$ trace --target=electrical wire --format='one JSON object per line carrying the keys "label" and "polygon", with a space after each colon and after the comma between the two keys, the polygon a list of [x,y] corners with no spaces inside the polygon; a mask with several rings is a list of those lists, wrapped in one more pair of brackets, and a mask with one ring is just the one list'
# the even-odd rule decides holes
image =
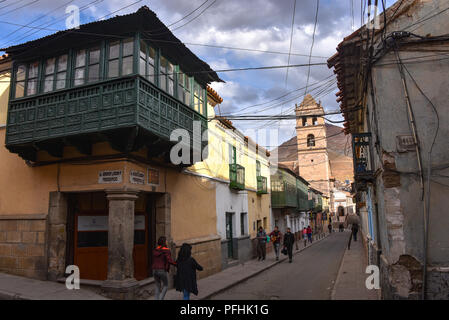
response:
{"label": "electrical wire", "polygon": [[19,9],[24,8],[33,4],[39,1],[40,0],[35,0],[31,2],[16,8],[10,10],[6,12],[0,14],[0,16],[3,16],[15,11]]}
{"label": "electrical wire", "polygon": [[155,36],[167,34],[169,32],[173,32],[185,26],[198,18],[208,9],[219,0],[215,0],[211,3],[205,8],[196,16],[191,19],[185,23],[170,30],[165,32],[159,33],[152,33],[150,30],[149,33],[153,36]]}
{"label": "electrical wire", "polygon": [[[315,39],[316,29],[318,21],[319,6],[320,4],[319,0],[317,0],[316,9],[315,20],[313,33],[312,38],[312,42],[310,50],[309,59],[309,65],[311,62],[311,56],[313,52],[313,50]],[[305,94],[307,94],[309,78],[310,78],[310,67],[308,70],[306,85]]]}
{"label": "electrical wire", "polygon": [[[306,86],[299,88],[298,88],[288,92],[287,93],[275,98],[265,102],[252,105],[244,107],[243,108],[238,111],[240,112],[246,110],[266,104],[270,103],[283,98],[293,93],[304,89],[305,87]],[[332,75],[330,76],[312,84],[312,86],[323,82],[324,81],[334,77],[334,75]],[[226,114],[222,115],[225,116],[226,116]]]}
{"label": "electrical wire", "polygon": [[[41,19],[58,10],[63,7],[65,7],[71,3],[75,1],[76,0],[70,0],[70,1],[60,6],[55,8],[44,15],[40,16],[37,18],[28,23],[27,26]],[[8,38],[12,35],[24,28],[27,27],[24,25],[9,33],[6,38]]]}
{"label": "electrical wire", "polygon": [[[292,47],[293,34],[294,30],[294,25],[296,9],[296,0],[294,0],[293,13],[291,28],[290,39],[289,50],[287,66],[288,65],[290,64],[291,51]],[[289,68],[287,68],[286,73],[285,82],[285,86],[287,89]],[[310,61],[309,62],[310,64]]]}
{"label": "electrical wire", "polygon": [[1,10],[12,5],[19,4],[17,3],[21,2],[25,0],[17,0],[4,6],[0,7],[0,11]]}
{"label": "electrical wire", "polygon": [[[51,29],[47,28],[47,27],[55,24],[66,19],[66,17],[62,18],[52,22],[45,22],[33,27],[34,26],[25,25],[11,22],[7,21],[0,21],[0,23],[13,25],[23,27],[30,29],[34,29],[36,31],[29,30],[20,36],[13,39],[5,43],[1,46],[4,47],[11,43],[17,42],[27,38],[43,30],[58,32],[62,30],[56,29]],[[82,7],[80,7],[79,11],[81,12],[90,7],[94,5],[104,1],[105,0],[94,0]]]}

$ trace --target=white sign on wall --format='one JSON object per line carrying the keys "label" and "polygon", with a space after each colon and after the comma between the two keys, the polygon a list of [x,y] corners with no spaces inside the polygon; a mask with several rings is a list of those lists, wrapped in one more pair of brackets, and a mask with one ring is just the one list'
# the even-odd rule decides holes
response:
{"label": "white sign on wall", "polygon": [[137,230],[145,230],[145,215],[135,215],[134,224],[134,229]]}
{"label": "white sign on wall", "polygon": [[78,216],[78,231],[108,231],[108,216],[104,215],[100,216]]}
{"label": "white sign on wall", "polygon": [[137,184],[145,185],[145,173],[140,171],[132,171],[134,170],[130,171],[130,183]]}
{"label": "white sign on wall", "polygon": [[[78,216],[78,231],[108,231],[108,215],[102,215],[100,216]],[[145,215],[135,215],[134,224],[134,230],[145,230]]]}
{"label": "white sign on wall", "polygon": [[120,170],[111,170],[107,171],[100,171],[99,174],[98,183],[101,184],[117,183],[121,183],[122,181],[122,171]]}

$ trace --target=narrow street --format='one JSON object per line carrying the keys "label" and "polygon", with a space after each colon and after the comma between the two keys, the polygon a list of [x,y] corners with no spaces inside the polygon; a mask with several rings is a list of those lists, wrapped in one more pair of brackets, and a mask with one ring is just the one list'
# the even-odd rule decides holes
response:
{"label": "narrow street", "polygon": [[229,299],[240,300],[268,300],[272,299],[289,300],[307,300],[312,299],[325,300],[330,299],[333,286],[335,282],[342,258],[348,241],[349,233],[345,232],[341,233],[337,232],[308,249],[301,252],[293,257],[293,263],[288,263],[288,260],[228,290],[213,297],[212,300],[225,300]]}

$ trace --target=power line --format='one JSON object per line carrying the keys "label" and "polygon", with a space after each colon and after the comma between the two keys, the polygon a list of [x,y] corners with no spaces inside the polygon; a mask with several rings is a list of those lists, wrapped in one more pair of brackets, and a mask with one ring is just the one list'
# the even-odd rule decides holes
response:
{"label": "power line", "polygon": [[[44,15],[37,18],[28,23],[27,26],[47,16],[51,13],[60,9],[61,8],[66,6],[71,3],[75,1],[76,0],[70,0],[70,1],[48,12]],[[25,26],[21,26],[12,32],[8,34],[6,38],[8,38],[12,35],[18,31],[19,31],[24,28],[25,28]]]}
{"label": "power line", "polygon": [[[173,32],[183,27],[193,21],[200,17],[202,14],[214,4],[219,0],[215,0],[211,3],[199,13],[199,14],[188,21],[180,26],[174,28],[168,31]],[[169,32],[156,33],[152,33],[150,30],[149,33],[154,36],[166,34]]]}
{"label": "power line", "polygon": [[[121,11],[138,3],[142,1],[143,0],[138,0],[126,6],[119,8],[119,9],[112,12],[97,19],[100,20],[117,12]],[[67,30],[54,38],[48,39],[47,40],[46,46],[49,43],[65,36],[68,34],[76,32],[76,28],[75,31],[71,30]],[[24,54],[29,50],[35,49],[36,47],[32,48],[30,48],[26,50],[27,51],[15,55],[15,59],[16,58],[23,55]],[[98,1],[98,0],[95,0],[89,4],[89,6]]]}
{"label": "power line", "polygon": [[[199,43],[185,42],[181,43],[174,41],[142,37],[141,40],[148,40],[154,42],[171,43],[181,45],[181,44],[186,45],[201,46],[214,48],[221,49],[233,50],[255,52],[271,54],[287,55],[290,53],[286,52],[246,48],[236,47],[230,46],[209,44]],[[59,32],[62,30],[43,27],[36,26],[32,26],[20,24],[8,21],[0,21],[0,23],[13,25],[31,29],[37,29],[37,32],[42,30],[49,31]],[[127,36],[122,36],[114,34],[97,33],[87,32],[76,30],[75,32],[79,34],[102,36],[124,39],[129,37]],[[309,54],[304,54],[291,52],[290,55],[293,56],[309,57]],[[322,56],[318,56],[312,55],[313,59],[314,58],[328,59],[330,57]],[[104,1],[102,0],[96,0],[92,2]],[[9,43],[12,41],[7,42]]]}
{"label": "power line", "polygon": [[[290,59],[292,46],[293,35],[294,29],[294,24],[296,9],[296,0],[294,0],[293,13],[290,38],[289,52],[288,56],[288,60],[287,65],[291,64],[290,63]],[[287,68],[286,73],[285,83],[285,87],[287,88],[289,67]],[[309,62],[310,64],[310,61]]]}
{"label": "power line", "polygon": [[0,7],[0,11],[1,10],[12,5],[19,4],[17,3],[21,2],[25,0],[18,0],[14,2],[13,2],[2,7]]}
{"label": "power line", "polygon": [[[239,110],[240,112],[256,107],[273,102],[277,100],[279,100],[293,93],[304,89],[306,87],[301,87],[288,92],[287,93],[268,101],[252,105],[248,106],[245,107]],[[334,75],[332,75],[328,77],[312,84],[313,85],[319,84],[320,83],[331,78],[332,77],[334,77]],[[222,115],[225,116],[226,116],[226,114]]]}
{"label": "power line", "polygon": [[205,1],[199,6],[189,13],[178,20],[166,26],[168,28],[176,24],[185,19],[191,15],[198,10],[210,0],[207,0]]}
{"label": "power line", "polygon": [[21,6],[8,11],[1,14],[0,15],[1,16],[3,16],[15,11],[22,8],[26,7],[35,3],[39,1],[40,0],[35,0],[31,2]]}
{"label": "power line", "polygon": [[[215,70],[213,71],[221,73],[226,72],[247,71],[262,70],[267,70],[287,68],[284,64],[283,66],[271,66],[253,67],[239,68],[223,69]],[[67,78],[53,79],[47,79],[49,80],[44,79],[39,81],[45,82],[50,81],[50,82],[54,81],[71,80],[83,80],[85,77],[74,78],[76,77],[65,77]],[[173,73],[156,73],[147,75],[149,76],[172,75],[179,74],[179,72],[175,72]],[[206,73],[210,73],[212,71],[203,70],[198,71],[186,71],[187,73],[192,74]],[[305,67],[309,64],[299,64],[297,65],[291,65],[287,67]],[[99,80],[103,80],[103,78],[97,77],[92,77],[89,79]],[[317,65],[326,65],[326,63],[317,63],[312,65],[316,66]],[[8,81],[1,81],[4,82],[10,82]],[[109,78],[112,79],[114,78]]]}
{"label": "power line", "polygon": [[[62,18],[57,20],[53,22],[45,22],[38,25],[34,27],[32,26],[14,23],[6,21],[0,21],[0,23],[2,23],[19,26],[31,29],[35,29],[37,31],[32,32],[32,30],[29,30],[22,35],[11,40],[2,45],[3,47],[7,45],[16,41],[20,41],[29,37],[37,33],[42,30],[55,31],[57,32],[62,30],[56,29],[50,29],[45,27],[47,27],[55,24],[63,20],[65,20],[65,17]],[[91,2],[82,7],[81,7],[79,11],[81,12],[95,4],[105,1],[103,0],[95,0]],[[44,26],[43,28],[40,26]]]}
{"label": "power line", "polygon": [[[319,0],[317,0],[317,4],[316,11],[314,27],[312,39],[312,42],[310,50],[309,59],[309,65],[311,62],[311,56],[312,56],[315,39],[316,30],[318,19],[319,7],[320,3]],[[306,85],[305,94],[307,94],[308,85],[310,76],[310,68],[308,69],[307,80]]]}

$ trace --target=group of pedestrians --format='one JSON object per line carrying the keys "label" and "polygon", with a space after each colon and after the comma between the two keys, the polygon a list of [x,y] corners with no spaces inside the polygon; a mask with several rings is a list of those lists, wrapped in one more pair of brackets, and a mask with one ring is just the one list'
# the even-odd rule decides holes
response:
{"label": "group of pedestrians", "polygon": [[[189,300],[191,293],[198,295],[197,278],[196,271],[202,271],[203,267],[191,256],[192,245],[186,243],[182,244],[175,262],[172,258],[170,250],[167,245],[166,237],[162,236],[157,240],[157,247],[153,250],[152,269],[156,287],[155,292],[155,300],[163,300],[168,289],[168,277],[171,265],[176,267],[175,286],[176,290],[182,292],[184,300]],[[289,263],[292,263],[293,255],[293,247],[295,243],[295,236],[288,227],[284,236],[276,225],[274,229],[268,236],[262,227],[259,228],[257,235],[257,252],[259,261],[266,259],[266,245],[268,241],[272,242],[275,253],[276,261],[278,261],[281,252],[289,257]],[[305,247],[308,242],[313,243],[312,228],[309,226],[302,231],[304,242]],[[357,231],[354,232],[354,240],[356,240],[356,235]],[[281,249],[281,242],[283,248]]]}
{"label": "group of pedestrians", "polygon": [[[266,259],[266,246],[267,242],[271,241],[275,252],[276,261],[278,261],[280,253],[281,252],[288,255],[290,264],[292,262],[293,252],[293,247],[295,243],[295,237],[290,228],[287,228],[286,232],[283,236],[276,225],[274,229],[268,236],[263,227],[259,227],[259,229],[256,237],[257,239],[257,250],[258,260],[262,261]],[[312,229],[309,225],[308,227],[303,229],[303,236],[305,240],[305,246],[308,240],[311,244],[313,242],[312,233]],[[281,251],[281,242],[283,248]]]}
{"label": "group of pedestrians", "polygon": [[203,269],[191,255],[192,245],[185,243],[183,243],[179,251],[177,261],[172,261],[170,250],[167,246],[166,237],[163,236],[158,239],[157,246],[153,251],[152,269],[156,287],[155,292],[155,300],[163,300],[168,289],[168,276],[171,264],[177,268],[177,272],[175,278],[175,286],[176,290],[182,292],[184,300],[189,300],[191,293],[198,295],[196,271],[202,271]]}

